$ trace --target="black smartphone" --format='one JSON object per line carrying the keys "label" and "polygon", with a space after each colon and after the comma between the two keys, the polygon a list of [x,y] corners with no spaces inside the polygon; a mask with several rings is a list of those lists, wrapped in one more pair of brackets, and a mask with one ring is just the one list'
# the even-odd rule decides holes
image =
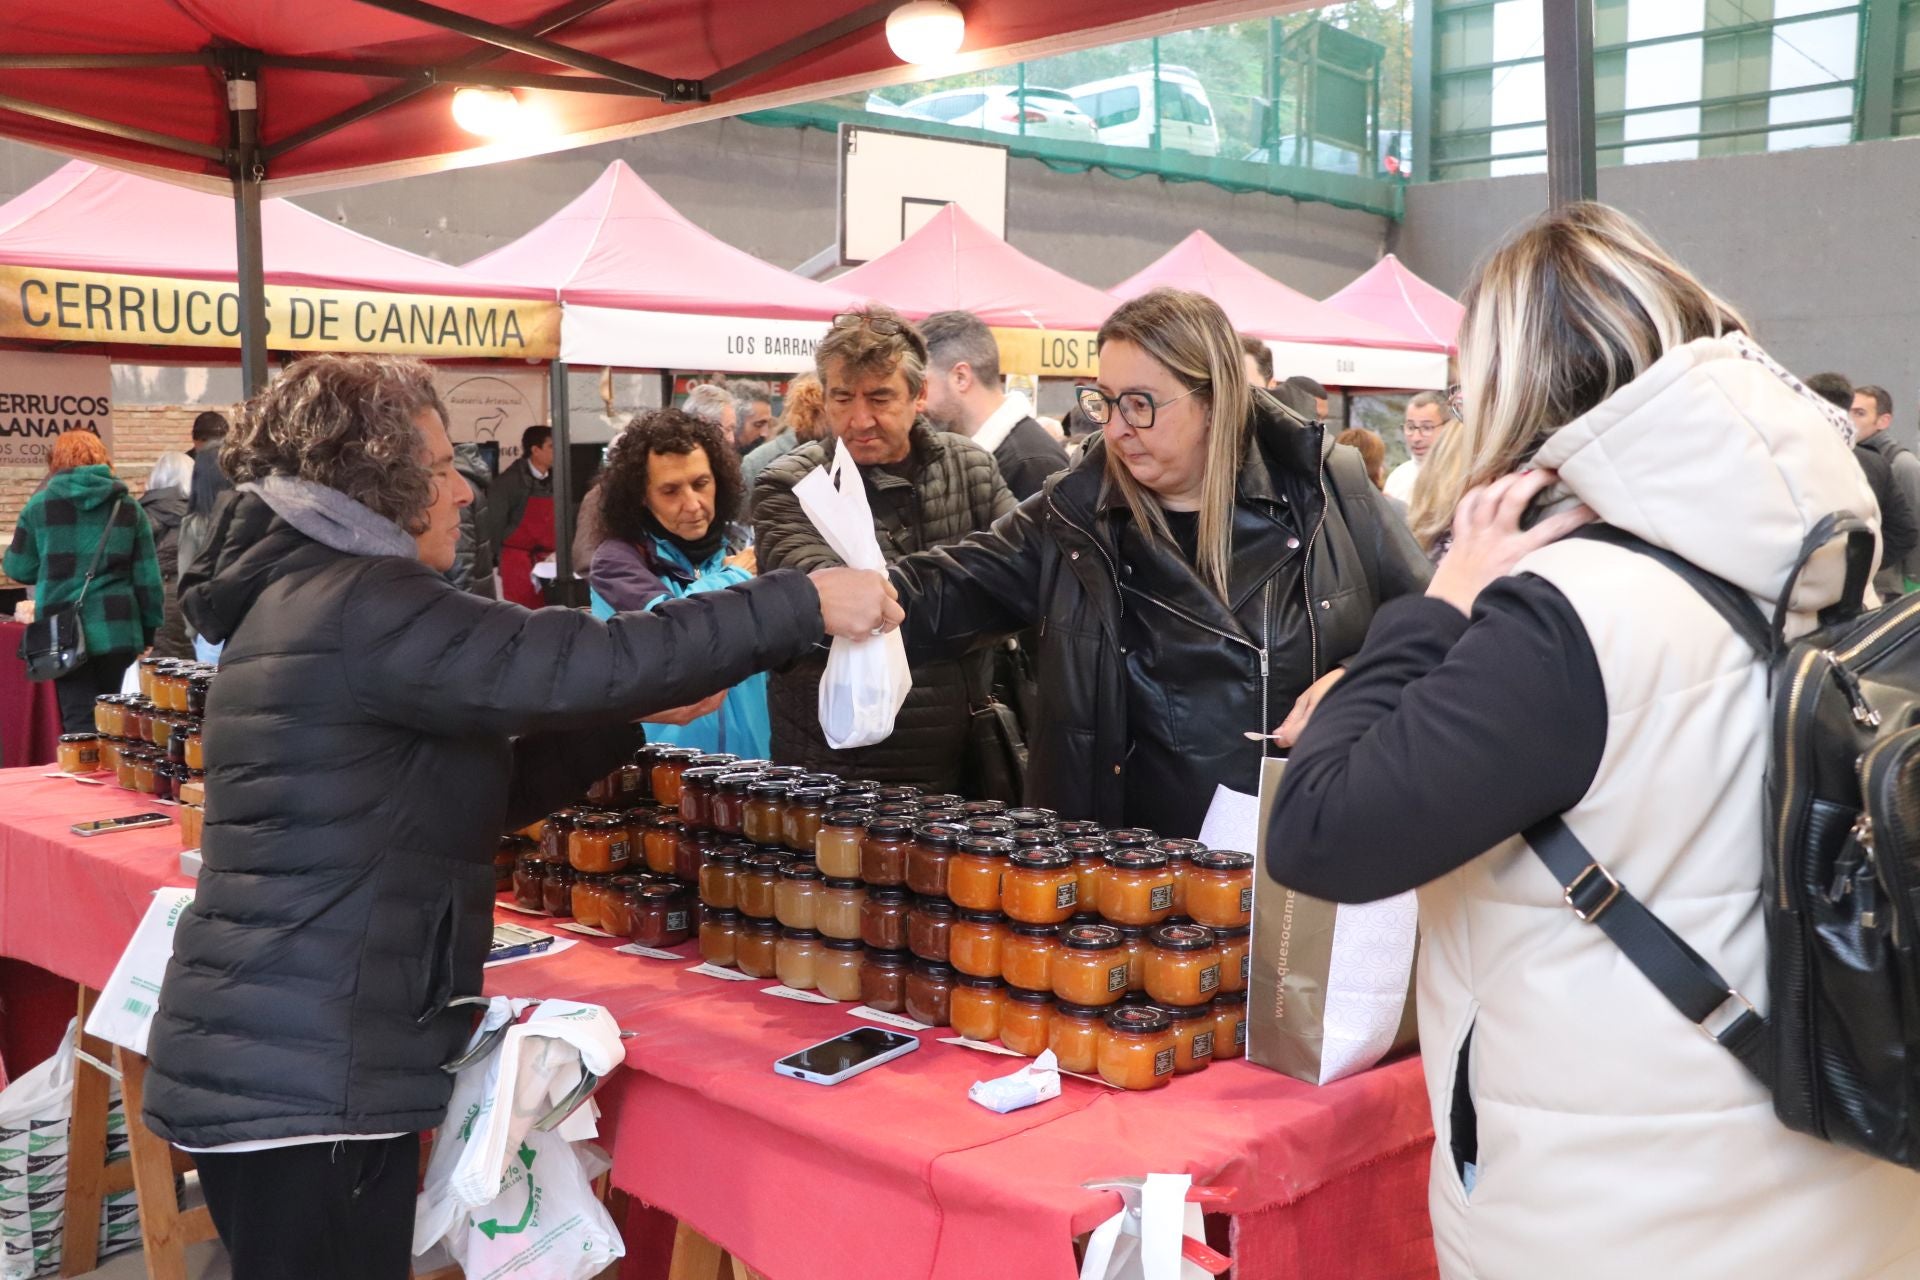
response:
{"label": "black smartphone", "polygon": [[89,837],[108,832],[171,824],[174,820],[171,816],[161,813],[143,813],[116,818],[97,820],[73,824],[70,829],[78,836]]}

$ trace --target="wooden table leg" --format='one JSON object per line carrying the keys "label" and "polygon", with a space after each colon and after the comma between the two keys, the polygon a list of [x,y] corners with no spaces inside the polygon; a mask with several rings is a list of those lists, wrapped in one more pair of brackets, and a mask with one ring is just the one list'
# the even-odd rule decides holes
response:
{"label": "wooden table leg", "polygon": [[141,1118],[147,1063],[143,1056],[116,1047],[115,1062],[122,1074],[122,1092],[126,1108],[133,1182],[139,1204],[143,1244],[149,1280],[186,1280],[185,1250],[188,1245],[217,1238],[209,1210],[204,1205],[182,1213],[176,1191],[176,1168],[191,1163],[145,1125]]}
{"label": "wooden table leg", "polygon": [[719,1246],[682,1221],[677,1226],[668,1280],[728,1280],[722,1274],[722,1268],[728,1257]]}
{"label": "wooden table leg", "polygon": [[[107,1133],[111,1083],[108,1076],[83,1060],[76,1061],[68,1139],[67,1183],[64,1201],[61,1277],[78,1277],[97,1268],[102,1206],[105,1196],[131,1187],[130,1167],[122,1160],[110,1169],[106,1159]],[[81,985],[76,1005],[82,1028],[98,994]],[[78,1047],[104,1061],[108,1051],[104,1043],[81,1034]]]}

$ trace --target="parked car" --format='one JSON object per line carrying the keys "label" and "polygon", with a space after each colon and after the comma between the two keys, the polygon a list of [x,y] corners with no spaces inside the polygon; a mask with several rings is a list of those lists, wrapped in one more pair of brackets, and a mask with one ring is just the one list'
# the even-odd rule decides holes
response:
{"label": "parked car", "polygon": [[981,86],[940,91],[913,100],[896,109],[899,114],[937,121],[963,128],[978,128],[989,132],[1093,143],[1098,136],[1093,122],[1065,91],[1033,87],[1022,90],[1014,86]]}
{"label": "parked car", "polygon": [[[1151,70],[1139,70],[1077,86],[1067,91],[1080,109],[1094,121],[1100,141],[1105,145],[1147,148],[1154,146],[1155,118],[1155,76]],[[1219,155],[1221,138],[1212,104],[1198,77],[1184,68],[1161,64],[1158,80],[1160,147],[1206,156]]]}

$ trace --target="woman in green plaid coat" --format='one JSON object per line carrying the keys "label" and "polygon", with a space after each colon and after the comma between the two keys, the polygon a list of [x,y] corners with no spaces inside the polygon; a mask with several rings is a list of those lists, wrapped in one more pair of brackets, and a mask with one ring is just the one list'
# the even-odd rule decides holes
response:
{"label": "woman in green plaid coat", "polygon": [[149,647],[162,621],[163,588],[152,530],[138,503],[112,471],[104,445],[90,432],[72,431],[57,437],[50,456],[50,480],[24,507],[3,564],[9,578],[33,585],[36,611],[42,616],[79,599],[83,581],[110,516],[114,517],[97,572],[80,608],[89,661],[55,682],[64,733],[91,731],[95,696],[119,691],[127,666]]}

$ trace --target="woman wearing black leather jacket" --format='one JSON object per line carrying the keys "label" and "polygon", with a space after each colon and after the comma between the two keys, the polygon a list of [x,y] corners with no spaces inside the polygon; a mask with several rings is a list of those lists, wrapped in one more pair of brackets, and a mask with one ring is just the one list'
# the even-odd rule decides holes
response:
{"label": "woman wearing black leather jacket", "polygon": [[[1074,466],[988,530],[953,546],[902,559],[891,570],[908,617],[902,629],[912,657],[948,655],[1031,628],[1035,634],[1040,715],[1029,726],[1028,802],[1116,825],[1145,826],[1172,837],[1196,835],[1217,784],[1253,793],[1262,756],[1288,744],[1343,660],[1358,650],[1375,609],[1386,599],[1423,590],[1430,568],[1402,523],[1384,506],[1354,451],[1335,448],[1324,426],[1301,419],[1246,382],[1237,335],[1217,304],[1197,294],[1159,289],[1121,306],[1100,330],[1100,381],[1081,391],[1081,407],[1104,431]],[[1275,740],[1248,740],[1279,725]]]}

